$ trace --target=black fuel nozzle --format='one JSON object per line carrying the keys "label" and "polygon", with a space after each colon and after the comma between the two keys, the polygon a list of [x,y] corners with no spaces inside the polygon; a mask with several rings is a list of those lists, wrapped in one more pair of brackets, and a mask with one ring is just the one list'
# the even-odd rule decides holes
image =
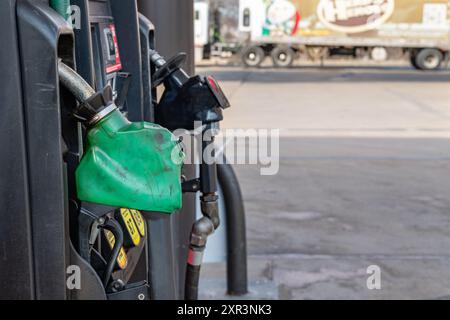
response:
{"label": "black fuel nozzle", "polygon": [[222,109],[228,108],[230,104],[217,81],[211,76],[204,77],[200,76],[189,77],[181,67],[186,58],[186,54],[180,53],[167,61],[155,51],[150,54],[150,59],[157,70],[152,80],[154,88],[164,82],[165,90],[163,95],[155,109],[157,123],[171,130],[182,129],[191,130],[195,129],[194,125],[197,121],[206,124],[216,123],[223,120]]}

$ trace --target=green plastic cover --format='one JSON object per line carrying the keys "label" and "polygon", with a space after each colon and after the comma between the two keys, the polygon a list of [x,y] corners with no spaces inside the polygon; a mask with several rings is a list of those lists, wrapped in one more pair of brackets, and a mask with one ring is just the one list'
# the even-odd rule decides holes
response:
{"label": "green plastic cover", "polygon": [[87,140],[87,149],[76,172],[77,194],[80,200],[103,205],[155,212],[172,213],[182,207],[181,174],[181,168],[185,156],[178,141],[171,132],[158,125],[145,122],[131,123],[122,115],[120,111],[116,110],[88,131]]}

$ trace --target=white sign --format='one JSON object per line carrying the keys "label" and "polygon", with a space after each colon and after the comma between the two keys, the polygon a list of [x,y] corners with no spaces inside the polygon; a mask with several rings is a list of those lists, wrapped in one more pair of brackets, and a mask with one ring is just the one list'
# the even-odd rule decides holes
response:
{"label": "white sign", "polygon": [[320,21],[328,28],[335,31],[349,33],[357,33],[369,31],[375,29],[387,21],[393,14],[395,6],[395,0],[321,0],[317,9],[317,14]]}

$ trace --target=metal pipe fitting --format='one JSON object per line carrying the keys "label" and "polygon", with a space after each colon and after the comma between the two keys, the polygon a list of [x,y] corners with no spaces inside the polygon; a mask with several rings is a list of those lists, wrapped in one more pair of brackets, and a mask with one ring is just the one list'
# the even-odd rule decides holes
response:
{"label": "metal pipe fitting", "polygon": [[162,67],[166,62],[165,58],[160,55],[157,51],[153,50],[151,50],[150,53],[150,59],[153,64],[158,68]]}
{"label": "metal pipe fitting", "polygon": [[194,224],[192,229],[191,236],[190,244],[199,247],[205,246],[207,241],[207,238],[212,234],[213,234],[215,230],[213,222],[207,217],[202,217],[201,219],[197,220]]}

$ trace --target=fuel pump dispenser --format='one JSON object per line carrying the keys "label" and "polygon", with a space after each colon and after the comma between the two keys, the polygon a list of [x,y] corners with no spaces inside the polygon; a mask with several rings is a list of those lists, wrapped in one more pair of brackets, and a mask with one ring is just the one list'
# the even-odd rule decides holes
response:
{"label": "fuel pump dispenser", "polygon": [[[14,140],[19,147],[14,154],[22,157],[19,175],[14,180],[21,195],[8,195],[10,207],[18,209],[17,219],[25,226],[19,234],[17,223],[0,213],[0,242],[9,246],[2,253],[4,257],[15,257],[13,266],[0,266],[0,285],[11,290],[1,292],[0,297],[35,299],[103,299],[116,300],[178,298],[173,288],[176,282],[170,230],[157,222],[175,214],[182,206],[182,193],[200,192],[202,217],[192,227],[187,265],[185,288],[185,299],[197,299],[200,269],[207,239],[219,226],[217,186],[217,166],[214,161],[200,163],[200,177],[188,180],[183,177],[184,154],[181,141],[170,131],[178,129],[194,130],[194,123],[202,123],[202,151],[210,148],[228,101],[213,77],[188,76],[180,67],[187,55],[180,54],[167,61],[155,51],[150,23],[138,14],[136,1],[109,0],[1,0],[0,15],[8,33],[8,44],[15,53],[8,56],[1,52],[0,57],[12,62],[5,68],[14,83],[14,89],[0,88],[0,96],[8,96],[9,110],[4,120],[16,122]],[[68,288],[67,273],[73,267],[81,272],[80,287]],[[70,14],[70,5],[75,5],[79,11],[79,26],[73,29],[65,20]],[[160,100],[156,101],[155,88],[163,83],[166,89]],[[24,249],[15,256],[11,243]],[[3,156],[2,163],[13,163]]]}
{"label": "fuel pump dispenser", "polygon": [[[109,85],[97,93],[71,68],[61,62],[58,64],[61,83],[76,97],[80,103],[73,115],[83,123],[87,131],[87,147],[76,171],[77,198],[81,203],[79,218],[79,248],[81,256],[88,262],[93,262],[95,252],[97,259],[97,264],[95,268],[103,278],[103,284],[108,293],[113,293],[127,288],[123,278],[111,278],[116,265],[121,269],[127,269],[127,256],[131,249],[125,252],[123,245],[139,247],[141,237],[145,237],[145,226],[141,226],[143,218],[138,210],[171,214],[181,208],[181,167],[184,157],[179,143],[169,131],[155,124],[145,122],[131,123],[118,108],[113,101],[112,89]],[[95,250],[96,239],[102,229],[111,247],[111,253],[102,266],[99,262],[103,256],[100,251]],[[96,205],[134,209],[121,209],[117,212],[110,213],[96,207]],[[123,220],[123,226],[118,222]],[[129,237],[128,243],[124,240]]]}
{"label": "fuel pump dispenser", "polygon": [[[172,213],[181,208],[181,166],[184,156],[179,144],[168,130],[154,124],[129,122],[113,102],[112,88],[108,85],[103,91],[97,93],[73,70],[63,63],[59,63],[59,74],[61,83],[75,96],[80,103],[73,115],[87,126],[87,148],[76,172],[77,195],[80,201],[112,207],[124,207],[147,211]],[[166,62],[155,50],[151,55],[151,61],[158,67],[153,79],[154,87],[164,82],[166,90],[156,111],[159,122],[172,129],[178,128],[193,129],[196,122],[204,123],[202,145],[202,154],[213,142],[212,128],[223,118],[221,110],[229,107],[229,103],[216,81],[211,77],[204,78],[197,76],[191,78],[179,67],[186,55],[181,54]],[[192,228],[186,276],[185,298],[191,300],[198,298],[198,284],[202,258],[208,238],[219,226],[216,164],[202,161],[199,179],[184,182],[184,192],[201,191],[201,209],[204,216],[196,222]],[[109,260],[103,268],[103,283],[106,289],[114,291],[124,286],[124,282],[117,280],[110,285],[110,280],[114,267],[121,252],[125,240],[120,225],[112,218],[106,214],[97,214],[89,204],[81,206],[80,222],[86,229],[80,228],[80,254],[89,262],[93,248],[92,234],[97,235],[96,229],[103,228],[112,233],[115,240]],[[184,116],[172,117],[175,112]],[[135,224],[131,216],[130,223]],[[127,230],[132,237],[134,233]]]}
{"label": "fuel pump dispenser", "polygon": [[[122,64],[114,19],[106,17],[114,12],[114,5],[104,1],[93,6],[94,1],[89,1],[90,9],[95,8],[95,14],[101,18],[92,19],[91,26],[92,48],[98,59],[93,59],[95,85],[97,89],[107,85],[103,91],[96,93],[72,70],[64,64],[58,64],[61,82],[71,91],[81,104],[74,114],[87,128],[87,148],[76,170],[77,197],[82,203],[79,218],[79,248],[82,258],[93,263],[94,256],[102,271],[104,287],[111,292],[122,286],[121,279],[110,282],[113,268],[121,252],[124,238],[113,219],[108,219],[102,210],[93,210],[91,203],[157,212],[172,213],[181,207],[180,177],[181,173],[182,154],[168,131],[149,123],[131,124],[122,114],[128,114],[131,104],[126,100],[132,74],[124,72]],[[229,103],[216,81],[211,77],[204,78],[197,76],[190,78],[180,67],[187,55],[180,54],[166,62],[156,51],[151,51],[148,56],[156,71],[152,78],[152,89],[164,83],[166,89],[155,109],[155,119],[157,123],[170,130],[182,128],[192,130],[195,123],[202,122],[202,150],[207,149],[214,141],[213,133],[219,121],[223,120],[222,109],[229,107]],[[195,300],[198,296],[198,285],[200,268],[207,238],[219,225],[217,186],[217,169],[215,164],[201,163],[200,178],[183,182],[185,192],[202,192],[201,205],[203,218],[197,221],[192,228],[186,275],[185,298]],[[109,229],[115,239],[109,262],[101,266],[102,255],[94,250],[95,227]],[[125,80],[119,85],[120,74]],[[159,157],[155,157],[155,150],[159,152]],[[175,162],[178,167],[170,164]]]}

